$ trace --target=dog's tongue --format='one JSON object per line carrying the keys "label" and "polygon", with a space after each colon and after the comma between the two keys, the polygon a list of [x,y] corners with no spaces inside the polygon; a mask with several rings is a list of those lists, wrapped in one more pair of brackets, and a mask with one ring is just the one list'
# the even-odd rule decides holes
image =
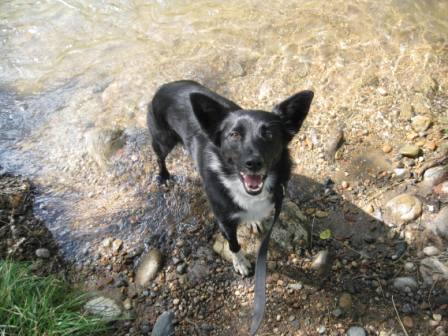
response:
{"label": "dog's tongue", "polygon": [[262,182],[262,176],[260,175],[244,175],[244,181],[247,186],[252,189],[257,189],[260,185]]}

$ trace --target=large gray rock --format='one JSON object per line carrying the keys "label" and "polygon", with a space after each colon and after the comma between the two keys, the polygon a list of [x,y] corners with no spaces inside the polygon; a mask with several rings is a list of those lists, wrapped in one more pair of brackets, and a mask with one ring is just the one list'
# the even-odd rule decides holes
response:
{"label": "large gray rock", "polygon": [[[309,233],[305,215],[300,210],[296,204],[290,201],[285,201],[283,205],[281,214],[272,232],[271,238],[271,242],[279,247],[288,251],[293,251],[307,244]],[[255,255],[258,251],[259,239],[255,239],[251,229],[248,225],[241,224],[238,228],[237,234],[239,243],[245,253]],[[213,250],[224,259],[230,262],[232,261],[232,254],[228,246],[226,239],[220,233],[215,235],[214,240]],[[272,221],[272,215],[263,221],[263,227],[268,227]]]}
{"label": "large gray rock", "polygon": [[173,336],[174,334],[174,313],[171,311],[167,311],[163,313],[157,319],[152,331],[151,336]]}
{"label": "large gray rock", "polygon": [[440,261],[437,257],[429,257],[420,261],[420,267],[419,269],[423,279],[424,283],[428,285],[432,285],[435,281],[438,283],[444,283],[446,286],[448,283],[448,266],[446,262],[444,263]]}
{"label": "large gray rock", "polygon": [[106,320],[115,320],[121,315],[122,311],[120,307],[113,299],[106,297],[100,296],[90,300],[85,304],[84,308],[88,313],[99,316]]}
{"label": "large gray rock", "polygon": [[136,284],[140,286],[146,286],[149,282],[151,280],[156,276],[160,268],[162,261],[162,256],[159,250],[155,249],[151,249],[142,259],[137,269],[136,274]]}
{"label": "large gray rock", "polygon": [[418,285],[416,281],[413,277],[396,277],[393,282],[393,286],[397,289],[404,292],[407,291],[408,287],[410,290],[414,290],[417,289]]}
{"label": "large gray rock", "polygon": [[99,129],[95,128],[90,130],[85,133],[85,137],[86,147],[89,154],[93,159],[99,166],[104,168],[107,164],[112,155],[116,153],[119,149],[123,147],[126,143],[124,131],[121,129]]}
{"label": "large gray rock", "polygon": [[402,224],[413,220],[420,216],[422,212],[422,204],[420,200],[414,196],[409,194],[401,194],[388,201],[386,205],[386,213],[387,217],[392,220],[393,224]]}
{"label": "large gray rock", "polygon": [[443,238],[448,239],[448,206],[447,206],[443,208],[442,209],[433,220],[429,221],[426,222],[426,228],[436,234]]}
{"label": "large gray rock", "polygon": [[423,183],[432,187],[448,179],[448,166],[436,166],[438,167],[433,167],[428,169],[424,172],[423,179]]}

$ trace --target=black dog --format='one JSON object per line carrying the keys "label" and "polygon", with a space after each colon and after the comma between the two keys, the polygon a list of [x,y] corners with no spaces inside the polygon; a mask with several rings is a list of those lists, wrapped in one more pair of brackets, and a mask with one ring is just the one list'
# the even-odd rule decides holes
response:
{"label": "black dog", "polygon": [[148,125],[152,138],[152,145],[158,159],[160,182],[165,182],[170,176],[165,164],[165,158],[177,143],[182,142],[189,152],[201,176],[207,196],[220,228],[228,241],[230,249],[233,253],[233,264],[236,271],[245,276],[249,274],[250,264],[241,252],[236,233],[238,224],[243,222],[255,225],[261,230],[260,221],[269,215],[274,207],[273,196],[274,192],[285,187],[290,177],[291,163],[287,145],[300,128],[309,110],[313,95],[313,91],[302,91],[292,96],[275,107],[273,113],[251,110],[244,110],[236,104],[193,81],[178,81],[163,85],[156,93],[148,108]]}

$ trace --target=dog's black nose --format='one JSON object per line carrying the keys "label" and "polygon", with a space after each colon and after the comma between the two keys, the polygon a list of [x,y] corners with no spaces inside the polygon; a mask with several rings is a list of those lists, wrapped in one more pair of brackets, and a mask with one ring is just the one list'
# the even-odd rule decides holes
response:
{"label": "dog's black nose", "polygon": [[246,168],[251,171],[256,172],[262,168],[262,162],[261,158],[257,157],[253,157],[249,159],[245,162],[245,163]]}

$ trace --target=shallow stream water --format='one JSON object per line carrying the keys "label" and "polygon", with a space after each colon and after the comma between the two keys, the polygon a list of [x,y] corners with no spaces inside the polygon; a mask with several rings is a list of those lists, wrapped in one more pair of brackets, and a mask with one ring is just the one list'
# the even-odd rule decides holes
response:
{"label": "shallow stream water", "polygon": [[[367,127],[377,131],[378,120],[391,123],[398,106],[404,101],[425,106],[428,82],[446,83],[448,76],[448,2],[431,0],[347,1],[205,1],[89,1],[83,0],[0,1],[0,164],[2,169],[30,177],[38,185],[37,212],[48,224],[67,256],[77,258],[91,250],[96,242],[110,236],[124,239],[126,244],[137,245],[152,234],[178,224],[193,225],[192,204],[203,201],[192,166],[179,148],[168,164],[176,177],[177,192],[167,194],[154,189],[154,162],[145,125],[147,105],[158,85],[177,79],[194,79],[249,108],[269,109],[277,102],[300,89],[313,89],[317,93],[313,109],[305,127],[312,125],[322,134],[331,123],[343,122],[352,127]],[[390,109],[379,111],[372,107],[374,101],[384,102]],[[394,136],[392,127],[385,136]]]}

